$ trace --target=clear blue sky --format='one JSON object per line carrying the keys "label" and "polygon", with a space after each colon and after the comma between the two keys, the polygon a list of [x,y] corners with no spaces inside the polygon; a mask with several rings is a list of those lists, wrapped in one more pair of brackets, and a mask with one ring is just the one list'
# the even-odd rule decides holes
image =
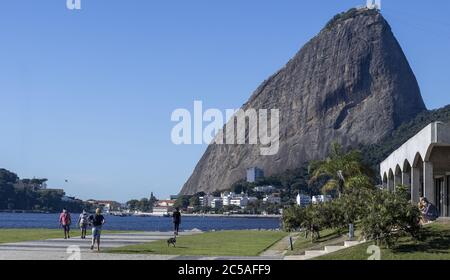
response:
{"label": "clear blue sky", "polygon": [[[0,166],[15,172],[21,177],[46,177],[51,187],[63,187],[68,194],[82,198],[110,199],[125,201],[131,198],[148,197],[151,191],[162,198],[178,192],[204,151],[205,146],[174,146],[169,137],[174,124],[170,120],[171,112],[178,107],[192,109],[194,100],[203,100],[204,106],[223,109],[240,107],[263,80],[280,68],[337,13],[361,4],[366,1],[291,0],[82,0],[82,11],[66,10],[66,0],[4,0],[0,8],[0,128]],[[449,67],[450,63],[450,0],[422,1],[384,0],[383,10],[403,48],[417,77],[428,108],[437,108],[450,103]]]}

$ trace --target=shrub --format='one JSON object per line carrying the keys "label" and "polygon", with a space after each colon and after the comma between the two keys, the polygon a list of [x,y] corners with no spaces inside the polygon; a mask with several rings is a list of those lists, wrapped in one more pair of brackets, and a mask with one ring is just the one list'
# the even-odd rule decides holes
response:
{"label": "shrub", "polygon": [[333,26],[339,21],[343,21],[352,17],[357,13],[357,9],[356,8],[352,8],[346,12],[342,12],[342,13],[336,15],[326,24],[325,29],[328,30],[332,29]]}
{"label": "shrub", "polygon": [[420,237],[421,230],[420,221],[421,214],[417,206],[414,205],[409,201],[410,195],[405,187],[401,186],[396,188],[396,192],[390,192],[378,189],[356,189],[330,202],[316,205],[311,205],[305,208],[301,208],[297,206],[286,209],[283,215],[283,225],[285,230],[290,231],[301,229],[305,231],[306,237],[311,236],[311,240],[313,241],[320,237],[319,232],[323,229],[336,229],[340,232],[346,230],[349,224],[359,224],[363,238],[375,241],[377,245],[383,245],[390,247],[395,243],[400,235],[406,234],[416,239]]}
{"label": "shrub", "polygon": [[405,187],[398,187],[395,192],[390,192],[383,190],[379,190],[373,191],[366,202],[365,210],[361,220],[361,228],[363,236],[367,239],[375,241],[377,245],[383,245],[390,247],[395,244],[398,238],[402,234],[408,234],[414,238],[418,238],[420,234],[420,218],[421,214],[417,206],[413,205],[409,200],[409,196]]}
{"label": "shrub", "polygon": [[283,211],[282,221],[283,229],[288,232],[299,230],[301,228],[305,213],[304,209],[297,206],[293,206],[293,207],[288,208]]}

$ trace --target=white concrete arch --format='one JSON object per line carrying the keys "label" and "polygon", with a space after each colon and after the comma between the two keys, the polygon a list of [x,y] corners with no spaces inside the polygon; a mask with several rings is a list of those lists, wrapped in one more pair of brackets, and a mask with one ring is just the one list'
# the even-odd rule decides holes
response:
{"label": "white concrete arch", "polygon": [[382,176],[382,182],[383,188],[387,188],[388,182],[388,177],[386,171]]}
{"label": "white concrete arch", "polygon": [[423,161],[423,156],[418,152],[417,152],[414,157],[414,160],[412,162],[412,167],[419,167],[423,165],[424,159]]}
{"label": "white concrete arch", "polygon": [[407,159],[405,159],[402,166],[402,170],[403,172],[407,172],[410,171],[411,167],[410,161]]}
{"label": "white concrete arch", "polygon": [[402,169],[398,163],[394,170],[394,188],[398,186],[398,185],[402,185]]}
{"label": "white concrete arch", "polygon": [[[404,161],[407,160],[411,163],[411,162],[415,162],[416,156],[418,153],[424,161],[427,161],[431,153],[432,149],[432,145],[438,141],[439,132],[437,134],[438,126],[446,125],[440,122],[436,122],[431,124],[426,127],[413,137],[411,138],[395,151],[386,159],[380,163],[380,173],[382,174],[390,168],[394,168],[398,165],[403,166]],[[448,139],[450,144],[450,132]]]}
{"label": "white concrete arch", "polygon": [[[420,196],[426,197],[431,203],[439,205],[440,211],[444,211],[444,216],[450,216],[450,209],[446,197],[450,197],[448,193],[450,188],[450,124],[446,124],[441,122],[433,122],[424,128],[395,151],[380,164],[380,173],[383,179],[383,185],[390,190],[393,190],[396,185],[402,184],[410,187],[411,193],[411,198],[414,203],[419,201]],[[433,149],[439,149],[438,153],[433,153]],[[439,184],[438,188],[435,184]]]}
{"label": "white concrete arch", "polygon": [[390,191],[394,191],[395,187],[394,178],[394,173],[392,169],[389,169],[388,172],[388,180],[387,189]]}
{"label": "white concrete arch", "polygon": [[411,176],[412,168],[410,163],[407,158],[405,160],[402,167],[402,184],[406,186],[411,186]]}

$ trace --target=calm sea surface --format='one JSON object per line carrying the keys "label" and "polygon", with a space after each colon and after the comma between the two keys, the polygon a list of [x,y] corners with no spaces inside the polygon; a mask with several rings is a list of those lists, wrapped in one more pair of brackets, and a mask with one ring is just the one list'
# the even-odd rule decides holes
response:
{"label": "calm sea surface", "polygon": [[[256,229],[280,229],[280,219],[276,218],[246,218],[224,217],[182,217],[182,222],[180,230],[186,230],[199,229],[203,231],[218,230],[233,230]],[[172,219],[164,217],[137,217],[133,216],[127,217],[105,216],[106,222],[104,229],[109,230],[162,231],[172,231]],[[59,224],[58,222],[59,214],[42,214],[20,213],[0,213],[0,228],[58,228]],[[74,228],[80,214],[71,214]]]}

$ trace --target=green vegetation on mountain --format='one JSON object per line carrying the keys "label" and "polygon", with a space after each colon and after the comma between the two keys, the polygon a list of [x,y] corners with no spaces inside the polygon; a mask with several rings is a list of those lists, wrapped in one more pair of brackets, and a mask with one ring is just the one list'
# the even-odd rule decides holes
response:
{"label": "green vegetation on mountain", "polygon": [[371,10],[365,9],[367,10],[360,10],[356,8],[353,8],[349,10],[336,15],[327,23],[324,29],[327,30],[332,30],[335,25],[340,22],[342,22],[363,13],[370,14],[375,14],[379,11],[370,9]]}
{"label": "green vegetation on mountain", "polygon": [[425,127],[432,122],[439,121],[446,122],[450,122],[450,105],[436,110],[425,111],[419,114],[412,120],[401,125],[388,136],[378,143],[370,145],[362,146],[360,148],[365,164],[366,163],[373,167],[378,175],[379,164],[390,154]]}

